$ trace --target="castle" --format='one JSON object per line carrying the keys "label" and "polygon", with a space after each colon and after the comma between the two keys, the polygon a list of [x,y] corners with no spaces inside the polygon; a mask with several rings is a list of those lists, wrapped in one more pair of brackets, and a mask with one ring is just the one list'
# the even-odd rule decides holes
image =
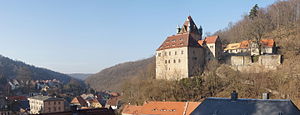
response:
{"label": "castle", "polygon": [[162,44],[156,51],[156,79],[177,80],[184,78],[187,78],[192,76],[201,74],[203,72],[205,64],[210,60],[214,59],[218,60],[222,54],[222,46],[220,38],[217,36],[206,37],[205,39],[202,39],[202,29],[200,25],[199,29],[194,22],[191,16],[188,16],[182,27],[177,27],[177,31],[176,35],[168,36],[166,40]]}

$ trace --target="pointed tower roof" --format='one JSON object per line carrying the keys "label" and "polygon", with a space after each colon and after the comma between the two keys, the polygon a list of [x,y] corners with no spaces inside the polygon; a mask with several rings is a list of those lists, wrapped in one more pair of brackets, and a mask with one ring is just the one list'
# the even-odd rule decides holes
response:
{"label": "pointed tower roof", "polygon": [[198,44],[199,35],[200,36],[198,29],[191,16],[188,16],[186,20],[182,26],[179,32],[175,35],[174,35],[167,37],[167,38],[157,50],[157,51],[167,49],[173,48],[186,47],[203,47]]}
{"label": "pointed tower roof", "polygon": [[198,32],[198,29],[191,16],[188,16],[186,20],[181,28],[182,28],[180,32],[178,33],[182,33],[181,34],[183,33],[192,32]]}

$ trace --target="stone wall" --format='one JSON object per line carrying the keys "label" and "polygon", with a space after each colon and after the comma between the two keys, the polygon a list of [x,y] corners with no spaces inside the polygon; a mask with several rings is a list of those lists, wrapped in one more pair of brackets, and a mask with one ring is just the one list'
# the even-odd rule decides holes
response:
{"label": "stone wall", "polygon": [[253,62],[253,57],[249,56],[232,56],[228,59],[230,59],[229,63],[233,69],[243,72],[249,72],[253,73],[266,72],[272,70],[276,70],[277,68],[281,63],[281,55],[259,55],[257,61]]}

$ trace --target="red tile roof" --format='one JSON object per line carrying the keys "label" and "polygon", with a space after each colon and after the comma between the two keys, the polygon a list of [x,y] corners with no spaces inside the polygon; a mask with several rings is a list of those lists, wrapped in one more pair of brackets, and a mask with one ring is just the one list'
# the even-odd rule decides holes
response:
{"label": "red tile roof", "polygon": [[78,104],[82,106],[88,106],[88,103],[80,96],[78,96],[74,98],[73,99],[71,102],[73,104]]}
{"label": "red tile roof", "polygon": [[141,110],[143,106],[128,105],[125,105],[123,109],[122,114],[126,114],[139,115],[141,112]]}
{"label": "red tile roof", "polygon": [[141,112],[143,114],[147,114],[164,115],[188,115],[201,103],[199,102],[156,102],[152,101],[154,102],[148,102],[143,105]]}
{"label": "red tile roof", "polygon": [[113,97],[109,99],[108,98],[106,105],[115,106],[119,105],[118,104],[118,100],[119,102],[118,97]]}
{"label": "red tile roof", "polygon": [[249,48],[250,46],[251,41],[250,40],[246,40],[241,42],[240,43],[240,48]]}
{"label": "red tile roof", "polygon": [[8,100],[14,101],[15,100],[24,101],[22,100],[27,100],[27,97],[25,96],[12,96],[8,97]]}
{"label": "red tile roof", "polygon": [[198,40],[198,44],[202,46],[203,46],[204,42],[204,40]]}
{"label": "red tile roof", "polygon": [[208,44],[213,43],[215,43],[219,37],[220,36],[210,36],[205,38],[205,42]]}
{"label": "red tile roof", "polygon": [[275,41],[272,39],[262,39],[261,42],[263,47],[271,47],[275,46]]}
{"label": "red tile roof", "polygon": [[173,48],[188,47],[201,47],[195,39],[190,36],[190,34],[186,33],[182,34],[179,34],[171,36],[169,36],[157,50],[157,51],[167,49]]}

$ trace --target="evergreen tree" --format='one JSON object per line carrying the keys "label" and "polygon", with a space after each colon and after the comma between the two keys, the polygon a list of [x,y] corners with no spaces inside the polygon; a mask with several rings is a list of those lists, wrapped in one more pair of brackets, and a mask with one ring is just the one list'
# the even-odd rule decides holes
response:
{"label": "evergreen tree", "polygon": [[255,4],[251,10],[249,14],[249,18],[251,19],[255,19],[253,18],[257,17],[258,9],[259,9],[258,4]]}

